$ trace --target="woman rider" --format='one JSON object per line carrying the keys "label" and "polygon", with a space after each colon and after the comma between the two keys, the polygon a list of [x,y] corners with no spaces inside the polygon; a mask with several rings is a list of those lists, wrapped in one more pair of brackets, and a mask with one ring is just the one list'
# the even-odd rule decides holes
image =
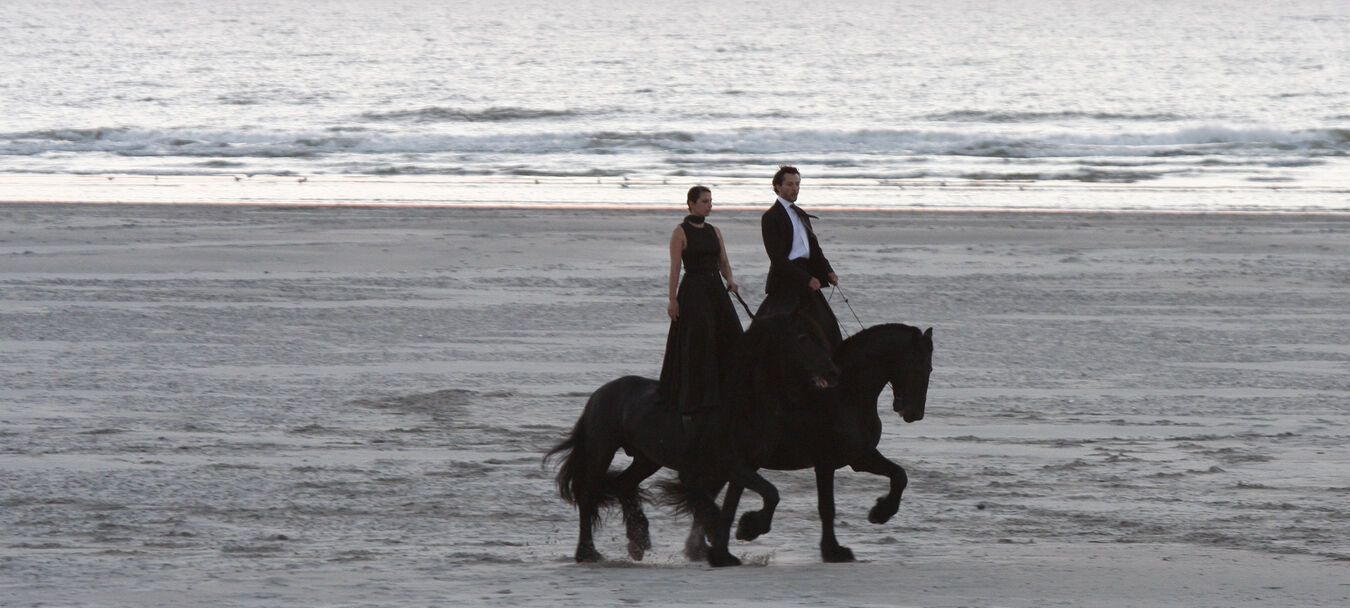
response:
{"label": "woman rider", "polygon": [[[687,193],[688,216],[672,232],[669,246],[670,260],[668,311],[671,321],[659,383],[659,393],[666,407],[683,415],[687,431],[692,427],[693,417],[719,405],[719,389],[731,348],[743,330],[738,316],[727,292],[738,293],[720,231],[705,221],[712,208],[711,190],[703,186],[694,186]],[[680,281],[681,266],[686,271]]]}

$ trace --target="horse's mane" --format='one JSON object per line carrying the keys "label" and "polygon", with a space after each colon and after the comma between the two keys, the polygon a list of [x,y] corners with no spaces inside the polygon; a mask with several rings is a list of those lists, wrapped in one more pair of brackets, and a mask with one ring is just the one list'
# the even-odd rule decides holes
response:
{"label": "horse's mane", "polygon": [[[764,404],[777,401],[775,399],[757,400],[750,397],[767,386],[780,391],[790,384],[782,369],[774,368],[768,364],[779,362],[776,357],[783,354],[779,349],[787,347],[781,343],[791,335],[787,328],[795,318],[788,314],[772,314],[756,318],[741,336],[735,349],[735,365],[729,379],[729,389],[736,392],[736,397],[731,400],[736,413],[758,421],[767,412],[761,411]],[[756,382],[764,383],[757,387]]]}
{"label": "horse's mane", "polygon": [[916,341],[922,338],[923,334],[921,330],[916,327],[900,323],[888,323],[869,327],[846,339],[835,348],[834,355],[835,362],[842,367],[855,363],[861,359],[874,356],[875,345],[885,342],[880,337],[894,332],[909,333],[911,341]]}

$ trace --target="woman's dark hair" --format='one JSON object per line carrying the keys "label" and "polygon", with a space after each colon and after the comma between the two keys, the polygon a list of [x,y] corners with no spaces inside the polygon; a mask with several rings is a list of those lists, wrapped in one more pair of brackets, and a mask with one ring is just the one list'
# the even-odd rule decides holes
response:
{"label": "woman's dark hair", "polygon": [[773,184],[775,192],[782,183],[786,174],[792,174],[800,176],[798,169],[793,166],[788,165],[784,165],[779,167],[773,178]]}
{"label": "woman's dark hair", "polygon": [[705,192],[710,194],[711,192],[709,188],[701,185],[697,185],[689,188],[687,195],[687,206],[691,207],[701,196]]}

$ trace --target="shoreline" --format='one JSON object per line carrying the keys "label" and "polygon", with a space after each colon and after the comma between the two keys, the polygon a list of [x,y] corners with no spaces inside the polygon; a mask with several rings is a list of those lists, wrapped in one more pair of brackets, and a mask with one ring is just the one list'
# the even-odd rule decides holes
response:
{"label": "shoreline", "polygon": [[[44,206],[137,207],[211,207],[225,209],[253,208],[266,209],[310,208],[439,211],[509,211],[568,214],[575,212],[594,211],[669,216],[683,211],[679,205],[655,206],[570,204],[566,205],[468,203],[459,204],[289,201],[266,202],[174,201],[46,201],[0,200],[0,206]],[[830,206],[821,208],[822,212],[861,216],[894,216],[910,214],[924,216],[938,216],[1005,215],[1014,217],[1051,216],[1113,217],[1148,216],[1173,217],[1298,218],[1302,217],[1336,219],[1350,217],[1350,210],[1214,210],[1005,208],[994,207],[942,208],[923,207],[880,208]],[[714,212],[762,212],[767,205],[731,205],[717,204]]]}
{"label": "shoreline", "polygon": [[[694,183],[712,187],[715,207],[725,209],[754,209],[773,201],[767,178],[685,177],[634,179],[619,177],[549,178],[470,176],[258,175],[85,175],[0,173],[0,204],[197,204],[259,205],[561,209],[683,209],[683,192]],[[813,209],[851,211],[1055,212],[1280,213],[1350,214],[1350,192],[1336,188],[1253,185],[1249,186],[1161,183],[1072,182],[842,178],[812,178],[801,202]]]}

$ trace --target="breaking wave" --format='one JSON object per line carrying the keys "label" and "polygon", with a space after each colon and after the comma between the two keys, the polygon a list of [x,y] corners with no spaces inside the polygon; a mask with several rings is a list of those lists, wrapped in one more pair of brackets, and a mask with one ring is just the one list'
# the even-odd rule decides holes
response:
{"label": "breaking wave", "polygon": [[505,122],[578,117],[583,113],[566,110],[536,109],[513,107],[494,107],[478,110],[470,110],[459,108],[435,107],[428,107],[419,109],[384,112],[368,112],[361,115],[362,119],[370,121],[386,121],[424,123],[449,122]]}
{"label": "breaking wave", "polygon": [[788,155],[795,163],[829,167],[833,173],[879,178],[927,177],[1011,181],[1143,182],[1167,176],[1235,175],[1242,170],[1260,175],[1236,177],[1242,180],[1288,181],[1289,175],[1261,173],[1262,169],[1314,167],[1350,156],[1350,130],[1230,126],[1183,126],[1151,132],[1076,132],[1037,125],[1006,124],[985,129],[797,129],[747,128],[716,130],[577,128],[578,121],[541,119],[534,123],[485,130],[433,124],[443,120],[528,120],[533,111],[506,109],[457,118],[459,110],[432,108],[370,119],[426,121],[427,128],[383,127],[372,123],[307,130],[76,127],[0,133],[0,172],[69,173],[72,158],[80,158],[81,171],[162,174],[197,172],[333,173],[387,175],[615,176],[636,173],[736,175],[746,167],[773,163]]}
{"label": "breaking wave", "polygon": [[1152,133],[1095,134],[1091,133],[1028,133],[990,134],[937,130],[742,130],[702,133],[683,131],[602,131],[589,133],[569,131],[491,135],[459,135],[451,133],[383,133],[358,129],[305,133],[251,131],[165,130],[126,128],[67,128],[0,134],[0,156],[21,156],[57,152],[108,152],[118,154],[154,156],[266,157],[309,156],[330,152],[388,154],[507,152],[517,154],[587,153],[603,150],[617,153],[627,149],[642,148],[701,154],[782,154],[785,149],[799,153],[882,155],[942,155],[1028,158],[1110,156],[1234,155],[1288,153],[1292,156],[1350,156],[1350,129],[1291,130],[1211,126]]}
{"label": "breaking wave", "polygon": [[960,110],[950,112],[927,115],[925,119],[936,122],[974,122],[997,123],[1025,123],[1049,121],[1090,120],[1157,122],[1171,122],[1187,120],[1187,117],[1175,114],[1162,113],[1152,114],[1132,114],[1105,112],[1023,112],[968,110]]}

